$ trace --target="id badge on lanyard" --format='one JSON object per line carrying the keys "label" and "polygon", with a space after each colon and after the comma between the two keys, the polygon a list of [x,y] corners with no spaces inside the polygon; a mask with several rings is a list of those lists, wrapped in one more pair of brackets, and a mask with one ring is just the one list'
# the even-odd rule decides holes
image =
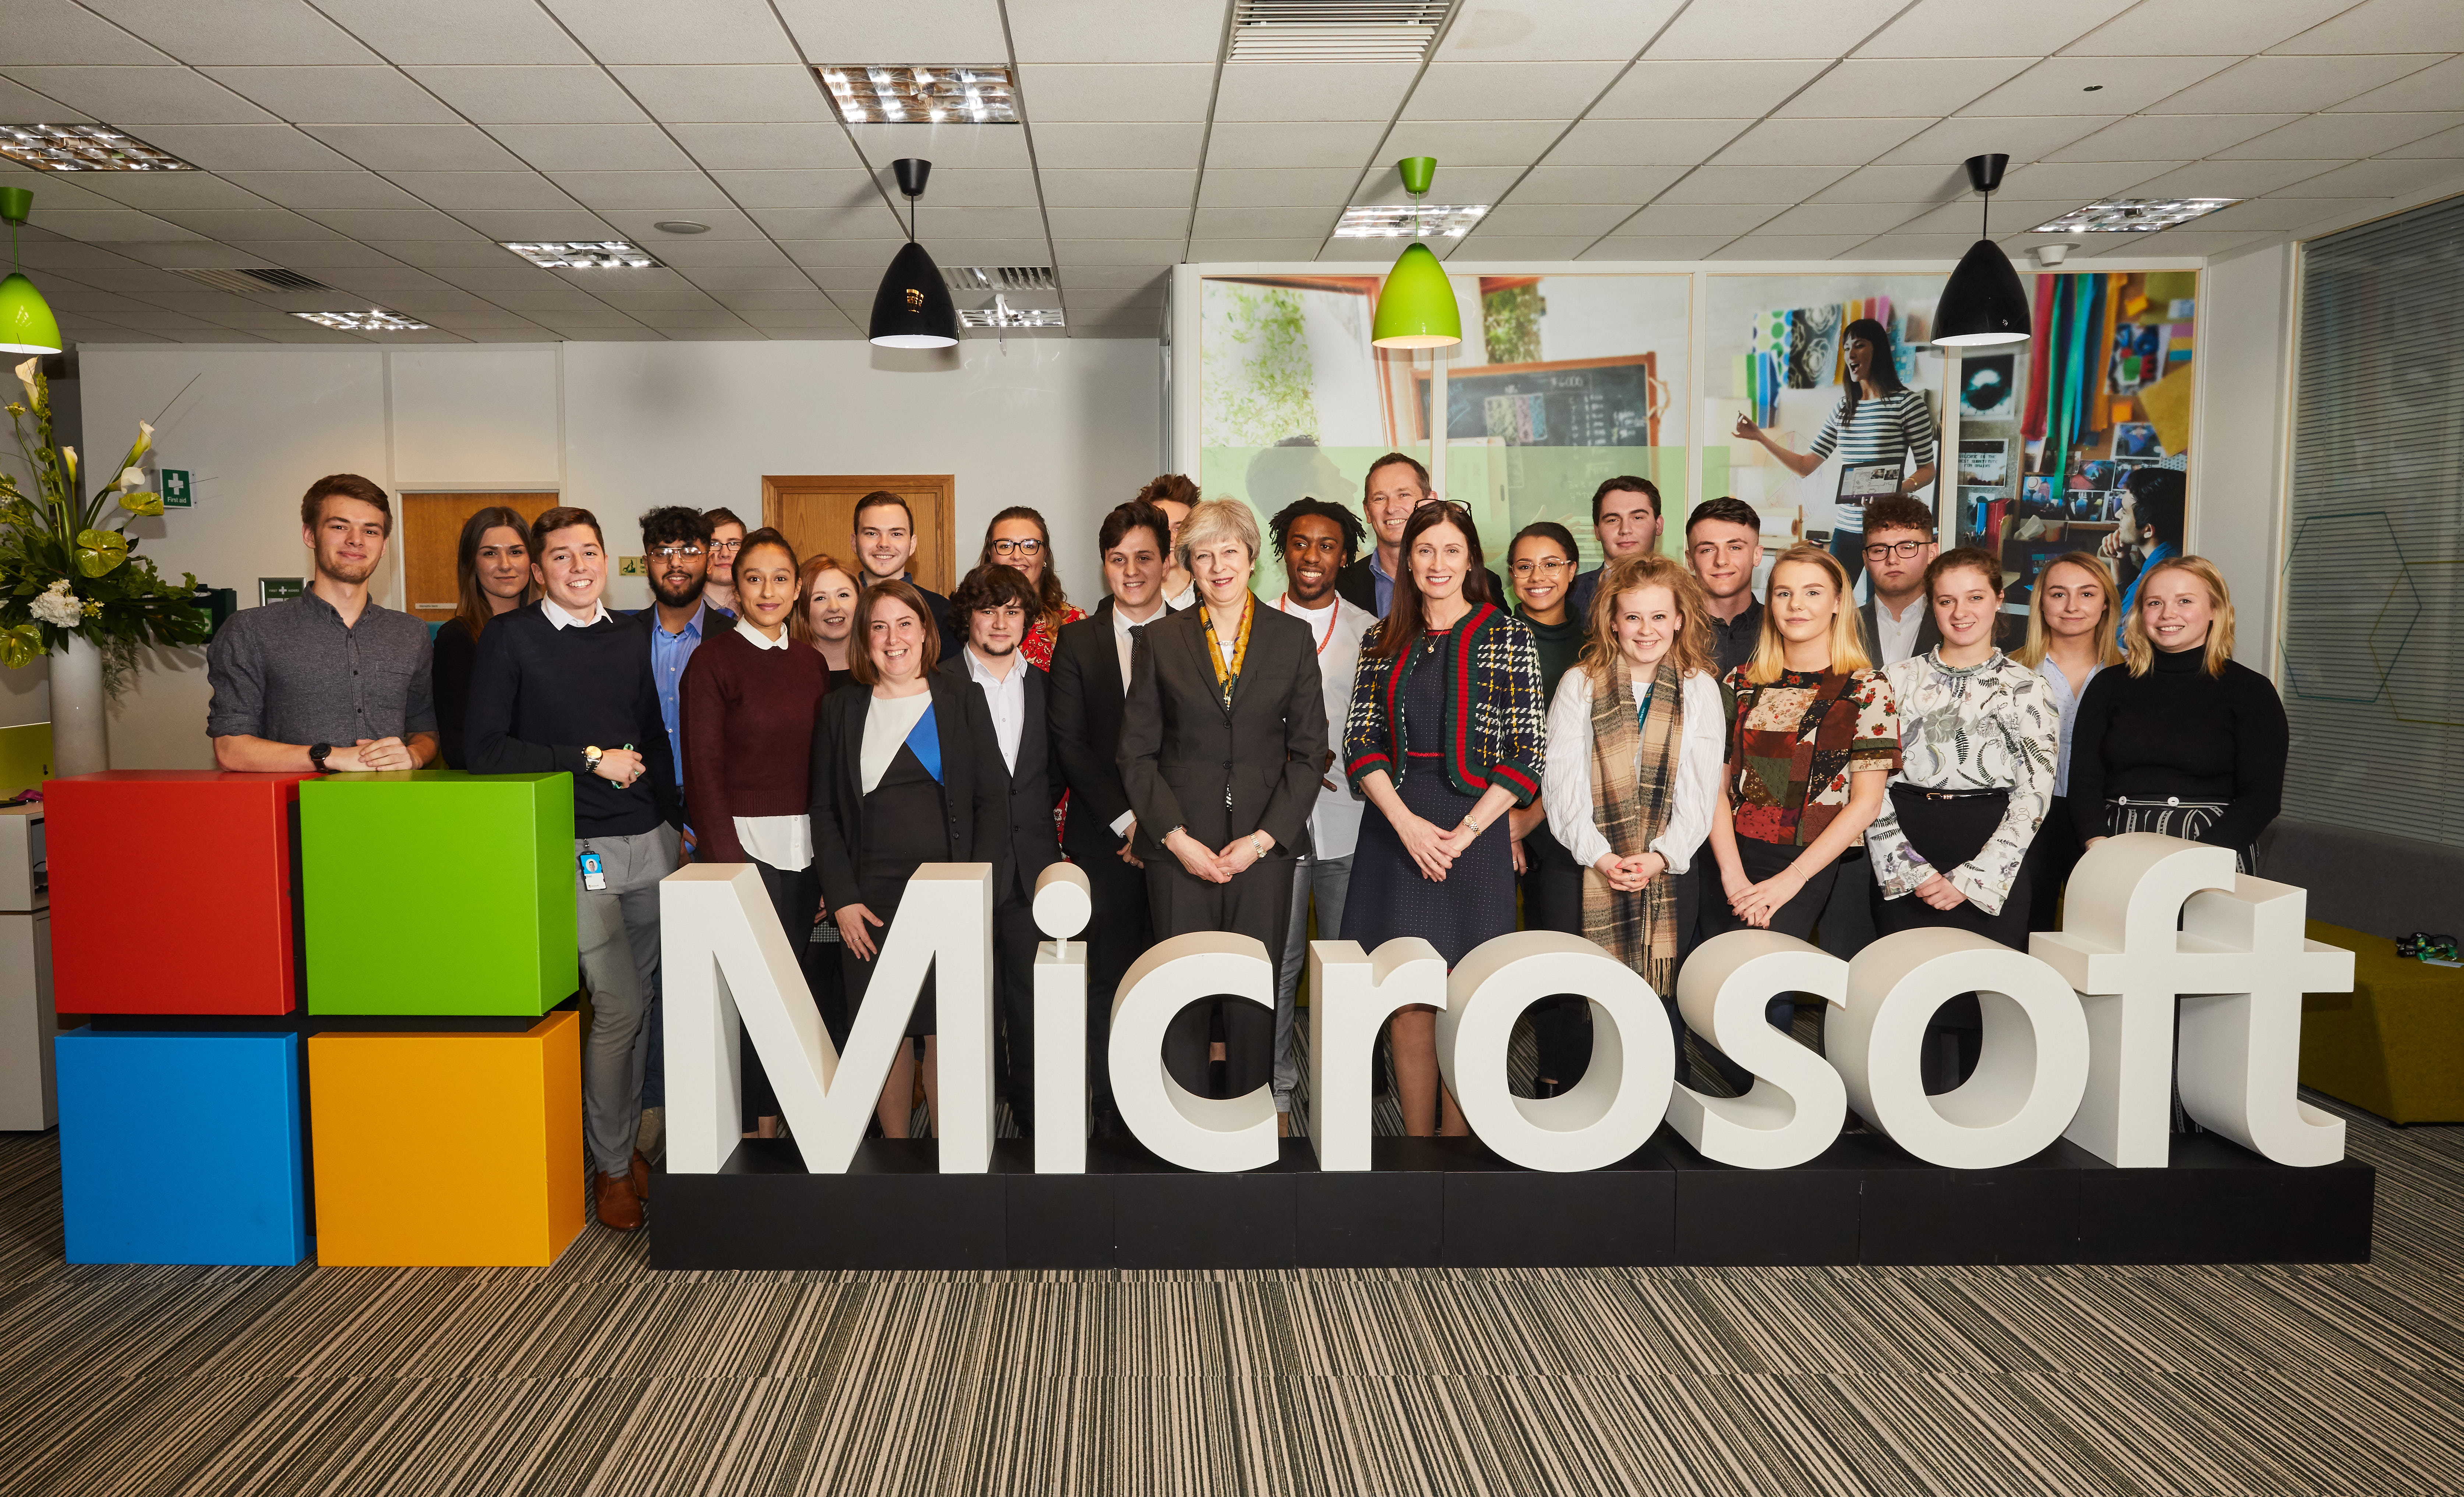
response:
{"label": "id badge on lanyard", "polygon": [[585,849],[578,855],[578,865],[583,880],[584,890],[590,892],[604,892],[607,886],[603,862],[599,854],[592,850]]}

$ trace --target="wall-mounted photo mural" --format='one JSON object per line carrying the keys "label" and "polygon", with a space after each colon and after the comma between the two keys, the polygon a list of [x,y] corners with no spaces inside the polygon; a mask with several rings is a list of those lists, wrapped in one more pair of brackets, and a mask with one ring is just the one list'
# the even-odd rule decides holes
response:
{"label": "wall-mounted photo mural", "polygon": [[[1690,275],[1551,275],[1452,276],[1463,313],[1464,342],[1448,352],[1444,407],[1445,496],[1469,504],[1491,551],[1521,526],[1545,517],[1569,523],[1594,564],[1589,498],[1602,478],[1632,473],[1653,479],[1680,513],[1684,499]],[[1369,337],[1380,278],[1375,275],[1210,275],[1201,283],[1201,491],[1244,499],[1264,518],[1304,494],[1358,505],[1368,464],[1390,450],[1430,460],[1435,430],[1432,358],[1373,348]]]}

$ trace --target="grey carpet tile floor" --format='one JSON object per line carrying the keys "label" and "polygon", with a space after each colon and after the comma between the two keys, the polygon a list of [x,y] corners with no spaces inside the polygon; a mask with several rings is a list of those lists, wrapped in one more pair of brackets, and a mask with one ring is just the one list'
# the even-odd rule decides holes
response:
{"label": "grey carpet tile floor", "polygon": [[2381,1169],[2375,1261],[2351,1266],[910,1273],[651,1272],[645,1239],[589,1227],[554,1266],[539,1269],[221,1268],[65,1265],[55,1135],[0,1136],[0,1494],[948,1493],[2456,1493],[2464,1481],[2464,1128],[2393,1128],[2349,1112],[2351,1152]]}

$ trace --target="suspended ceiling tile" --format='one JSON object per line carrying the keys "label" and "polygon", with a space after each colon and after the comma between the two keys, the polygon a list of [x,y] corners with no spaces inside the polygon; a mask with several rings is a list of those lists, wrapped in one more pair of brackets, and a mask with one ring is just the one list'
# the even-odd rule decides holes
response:
{"label": "suspended ceiling tile", "polygon": [[2453,107],[2456,99],[2464,97],[2464,57],[2455,57],[2409,75],[2382,87],[2333,106],[2338,111],[2435,111]]}
{"label": "suspended ceiling tile", "polygon": [[125,129],[161,123],[277,123],[262,109],[206,75],[184,68],[112,66],[8,66],[9,77],[90,116]]}
{"label": "suspended ceiling tile", "polygon": [[546,10],[529,0],[421,0],[413,5],[398,0],[317,0],[319,9],[396,64],[487,64],[499,65],[585,63],[588,56]]}
{"label": "suspended ceiling tile", "polygon": [[352,237],[365,241],[391,239],[456,239],[471,233],[470,227],[435,209],[319,209],[304,210],[304,215]]}
{"label": "suspended ceiling tile", "polygon": [[1680,166],[1581,167],[1545,166],[1533,168],[1515,186],[1507,201],[1511,206],[1575,204],[1605,204],[1632,206],[1652,200],[1684,173]]}
{"label": "suspended ceiling tile", "polygon": [[[1524,172],[1514,166],[1459,166],[1450,168],[1441,164],[1426,202],[1433,206],[1444,204],[1493,204],[1500,201]],[[1411,198],[1393,161],[1375,163],[1350,201],[1363,205],[1410,204]]]}
{"label": "suspended ceiling tile", "polygon": [[320,239],[282,240],[232,240],[231,247],[249,256],[252,263],[280,266],[313,274],[319,269],[370,268],[395,263],[392,258],[374,247],[338,236]]}
{"label": "suspended ceiling tile", "polygon": [[1607,205],[1518,204],[1511,202],[1492,209],[1467,238],[1471,241],[1484,241],[1495,237],[1560,237],[1579,235],[1588,240],[1609,232],[1630,218],[1636,209],[1636,204]]}
{"label": "suspended ceiling tile", "polygon": [[1687,205],[1657,203],[1645,208],[1619,226],[1617,231],[1618,237],[1693,237],[1717,236],[1722,240],[1752,231],[1788,208],[1787,204],[1745,204]]}
{"label": "suspended ceiling tile", "polygon": [[1054,239],[1056,264],[1065,267],[1075,264],[1147,264],[1158,261],[1177,261],[1184,242],[1178,235],[1167,238],[1142,239]]}
{"label": "suspended ceiling tile", "polygon": [[[827,238],[801,239],[781,233],[777,240],[780,248],[795,264],[816,270],[870,268],[875,282],[897,250],[906,242],[903,231],[893,236],[869,238]],[[971,263],[957,258],[945,243],[935,249],[936,260],[949,253],[953,263]]]}
{"label": "suspended ceiling tile", "polygon": [[430,124],[454,122],[455,115],[428,91],[389,65],[347,66],[216,67],[204,70],[208,76],[282,119],[300,123]]}
{"label": "suspended ceiling tile", "polygon": [[1775,118],[1759,122],[1711,160],[1718,165],[1862,165],[1936,121],[1927,118],[1823,119]]}
{"label": "suspended ceiling tile", "polygon": [[526,169],[524,163],[483,131],[465,123],[440,126],[329,125],[311,127],[310,134],[359,165],[379,172],[460,170],[503,171]]}
{"label": "suspended ceiling tile", "polygon": [[378,238],[370,247],[384,251],[394,259],[410,266],[432,269],[520,263],[513,253],[471,231],[461,229],[459,238]]}
{"label": "suspended ceiling tile", "polygon": [[768,291],[732,291],[713,288],[714,299],[749,320],[758,320],[758,317],[818,312],[837,319],[844,319],[845,315],[830,297],[806,281],[792,289]]}
{"label": "suspended ceiling tile", "polygon": [[937,168],[1027,168],[1030,165],[1024,131],[1020,125],[966,124],[876,124],[849,126],[847,133],[871,166],[880,168],[904,156],[931,160]]}
{"label": "suspended ceiling tile", "polygon": [[2143,256],[2207,255],[2278,237],[2267,232],[2204,231],[2187,227],[2151,234],[2127,236],[2138,242],[2127,244],[2090,243],[2073,251],[2074,257],[2094,258],[2107,255],[2133,258]]}
{"label": "suspended ceiling tile", "polygon": [[2228,160],[2246,157],[2282,160],[2307,158],[2346,162],[2396,149],[2464,123],[2464,110],[2436,113],[2367,113],[2318,114],[2300,118],[2227,148],[2209,153]]}
{"label": "suspended ceiling tile", "polygon": [[732,308],[750,325],[764,332],[803,330],[851,330],[855,324],[834,306],[825,305],[821,307],[778,309]]}
{"label": "suspended ceiling tile", "polygon": [[2445,158],[2464,157],[2464,126],[2437,134],[2384,153],[2386,159],[2400,159],[2421,157]]}
{"label": "suspended ceiling tile", "polygon": [[1944,201],[1961,196],[1970,190],[1962,167],[1956,165],[1872,165],[1848,174],[1807,201],[1882,201],[1904,202]]}
{"label": "suspended ceiling tile", "polygon": [[[1036,173],[1024,169],[941,168],[937,164],[930,176],[921,203],[927,213],[935,209],[988,207],[1010,208],[1039,206]],[[879,194],[894,204],[905,203],[892,169],[886,165],[872,176]]]}
{"label": "suspended ceiling tile", "polygon": [[[1392,265],[1397,253],[1396,242],[1389,239],[1366,239],[1330,238],[1323,243],[1315,257],[1320,262],[1350,262],[1349,274],[1375,274],[1375,268]],[[1442,241],[1440,250],[1441,254],[1445,253],[1442,245],[1453,241]]]}
{"label": "suspended ceiling tile", "polygon": [[1434,62],[1429,65],[1405,104],[1402,119],[1520,120],[1531,118],[1535,104],[1557,103],[1572,120],[1619,74],[1620,63],[1591,61],[1587,62]]}
{"label": "suspended ceiling tile", "polygon": [[525,169],[506,172],[407,172],[388,174],[397,184],[429,205],[458,215],[484,210],[570,212],[580,206],[546,178]]}
{"label": "suspended ceiling tile", "polygon": [[2325,108],[2367,93],[2440,60],[2432,55],[2337,55],[2329,56],[2260,56],[2248,58],[2149,107],[2156,114],[2300,112]]}
{"label": "suspended ceiling tile", "polygon": [[[1963,201],[1918,209],[1889,231],[1904,233],[1964,234],[1971,243],[1985,224],[1980,199],[1972,195]],[[1997,192],[1991,205],[1991,223],[1998,228],[1997,237],[2053,220],[2076,209],[2088,197],[2005,197]]]}
{"label": "suspended ceiling tile", "polygon": [[1573,260],[1598,239],[1595,234],[1520,235],[1482,231],[1463,239],[1435,247],[1440,256],[1452,264],[1495,263],[1521,263]]}
{"label": "suspended ceiling tile", "polygon": [[2019,74],[2037,59],[2032,56],[1953,56],[1925,58],[1847,59],[1819,77],[1778,109],[1784,119],[1888,119],[1916,115],[1938,117],[1948,114]]}
{"label": "suspended ceiling tile", "polygon": [[1054,169],[1047,167],[1038,174],[1044,202],[1051,207],[1188,207],[1196,195],[1198,173],[1192,169]]}
{"label": "suspended ceiling tile", "polygon": [[1362,175],[1357,169],[1318,168],[1285,170],[1208,169],[1200,179],[1199,202],[1203,207],[1240,208],[1244,207],[1276,208],[1323,204],[1339,205],[1347,202]]}
{"label": "suspended ceiling tile", "polygon": [[1010,55],[998,0],[937,0],[931,6],[883,6],[875,0],[779,0],[778,11],[814,64],[849,63],[954,65],[997,63]]}
{"label": "suspended ceiling tile", "polygon": [[1175,208],[1055,208],[1045,210],[1051,233],[1057,238],[1081,239],[1107,236],[1148,239],[1179,238],[1187,235],[1192,214],[1185,206]]}
{"label": "suspended ceiling tile", "polygon": [[11,0],[7,18],[7,55],[13,65],[118,63],[136,65],[168,65],[175,59],[91,9],[66,0]]}
{"label": "suspended ceiling tile", "polygon": [[166,241],[202,237],[155,216],[132,209],[46,209],[38,197],[29,222],[71,238],[96,243]]}
{"label": "suspended ceiling tile", "polygon": [[727,123],[833,122],[837,119],[821,80],[802,65],[758,65],[750,66],[625,66],[611,70],[654,119],[672,123]]}
{"label": "suspended ceiling tile", "polygon": [[1682,7],[1682,0],[1483,0],[1463,10],[1441,41],[1435,57],[1448,61],[1600,59],[1623,61],[1635,55]]}
{"label": "suspended ceiling tile", "polygon": [[424,294],[446,295],[453,289],[441,278],[423,271],[407,267],[338,270],[333,275],[318,277],[337,287],[359,295],[376,297]]}
{"label": "suspended ceiling tile", "polygon": [[188,0],[85,0],[89,7],[191,65],[239,64],[326,65],[376,62],[377,56],[302,0],[214,0],[209,5]]}
{"label": "suspended ceiling tile", "polygon": [[353,165],[326,144],[289,124],[263,125],[166,125],[151,127],[143,137],[148,143],[209,171],[229,173],[248,171],[270,172],[341,170]]}
{"label": "suspended ceiling tile", "polygon": [[605,72],[595,66],[421,66],[408,69],[411,77],[470,121],[480,125],[519,124],[636,123],[644,120],[643,112]]}
{"label": "suspended ceiling tile", "polygon": [[[743,211],[732,208],[681,209],[626,209],[601,210],[600,216],[628,239],[650,250],[658,257],[673,263],[749,263],[722,257],[738,253],[777,253],[766,232]],[[703,232],[677,234],[659,230],[658,223],[680,220],[706,225]],[[740,248],[722,252],[715,249],[722,244]]]}
{"label": "suspended ceiling tile", "polygon": [[1244,62],[1225,65],[1215,98],[1214,119],[1222,121],[1390,121],[1420,70],[1412,63],[1373,63],[1334,67],[1330,65]]}
{"label": "suspended ceiling tile", "polygon": [[77,186],[66,177],[47,177],[29,171],[12,170],[0,173],[0,186],[22,187],[34,193],[36,202],[53,210],[76,209],[108,210],[131,206],[122,202]]}
{"label": "suspended ceiling tile", "polygon": [[1545,159],[1549,167],[1655,165],[1691,166],[1705,160],[1754,123],[1749,119],[1715,118],[1657,120],[1588,119],[1577,123]]}
{"label": "suspended ceiling tile", "polygon": [[2383,158],[2351,164],[2299,180],[2299,196],[2392,197],[2448,184],[2464,185],[2464,160],[2431,158]]}
{"label": "suspended ceiling tile", "polygon": [[792,122],[774,125],[745,123],[676,124],[670,127],[678,143],[707,170],[727,170],[862,168],[865,164],[839,124]]}
{"label": "suspended ceiling tile", "polygon": [[1762,260],[1826,259],[1853,251],[1869,236],[1854,233],[1827,235],[1753,234],[1734,241],[1711,253],[1707,258],[1725,260]]}
{"label": "suspended ceiling tile", "polygon": [[2141,185],[2187,165],[2180,160],[2125,162],[2037,163],[2009,170],[1996,198],[2087,201],[2101,197],[2148,196],[2135,189]]}
{"label": "suspended ceiling tile", "polygon": [[[2083,0],[2052,8],[2027,0],[1924,0],[1901,13],[1855,52],[1860,58],[1910,58],[1999,55],[2013,50],[2014,41],[2032,53],[2057,52],[2090,29],[2129,9],[2135,0]],[[2149,50],[2133,43],[2113,50]],[[2163,5],[2189,3],[2192,0],[2160,0]]]}
{"label": "suspended ceiling tile", "polygon": [[597,212],[623,209],[673,209],[678,217],[699,210],[730,208],[730,200],[711,178],[697,169],[631,171],[627,170],[554,172],[551,180],[576,201]]}
{"label": "suspended ceiling tile", "polygon": [[[832,169],[825,170],[720,171],[712,175],[736,205],[759,220],[763,209],[843,209],[866,207],[887,211],[871,173],[863,170]],[[924,203],[934,203],[929,186]]]}
{"label": "suspended ceiling tile", "polygon": [[1956,259],[1973,244],[1973,234],[1917,233],[1903,231],[1876,237],[1857,247],[1859,257],[1881,259]]}
{"label": "suspended ceiling tile", "polygon": [[2286,231],[2372,209],[2383,200],[2375,197],[2362,198],[2310,197],[2268,197],[2248,201],[2226,208],[2194,222],[2215,231]]}
{"label": "suspended ceiling tile", "polygon": [[1214,87],[1214,64],[1125,65],[1121,64],[1023,64],[1019,70],[1019,94],[1025,118],[1036,127],[1039,137],[1046,124],[1064,122],[1203,121]]}
{"label": "suspended ceiling tile", "polygon": [[334,233],[330,229],[291,211],[278,209],[199,209],[165,210],[164,216],[185,228],[219,240],[285,238],[306,238]]}
{"label": "suspended ceiling tile", "polygon": [[1539,160],[1570,127],[1562,120],[1465,121],[1407,121],[1397,122],[1375,151],[1376,160],[1387,162],[1417,156],[1433,156],[1443,166],[1526,166]]}
{"label": "suspended ceiling tile", "polygon": [[2385,54],[2410,51],[2464,52],[2464,11],[2447,0],[2367,0],[2277,45],[2272,51],[2288,54]]}
{"label": "suspended ceiling tile", "polygon": [[[122,242],[116,247],[126,255],[146,264],[164,268],[231,267],[252,263],[253,257],[240,250],[207,239],[193,238],[182,240]],[[187,281],[172,289],[184,291],[196,290],[196,282]]]}
{"label": "suspended ceiling tile", "polygon": [[666,341],[662,335],[627,319],[624,323],[612,326],[549,323],[561,341],[604,342]]}
{"label": "suspended ceiling tile", "polygon": [[1774,38],[1784,38],[1791,49],[1830,57],[1840,56],[1879,28],[1906,4],[1906,0],[1762,0],[1754,5],[1692,6],[1651,45],[1647,55],[1650,59],[1725,59],[1759,57],[1772,50]]}
{"label": "suspended ceiling tile", "polygon": [[2352,5],[2355,0],[2167,0],[2161,4],[2141,4],[2071,43],[2068,50],[2086,55],[2114,52],[2252,54],[2266,51]]}
{"label": "suspended ceiling tile", "polygon": [[2019,117],[1959,116],[1938,121],[1877,159],[1877,165],[1957,165],[1972,155],[1997,153],[2008,155],[2015,165],[2052,156],[2110,121],[2106,116],[2023,116]]}
{"label": "suspended ceiling tile", "polygon": [[2213,153],[2303,116],[2289,114],[2147,115],[2123,120],[2044,157],[2053,163],[2138,161],[2168,157],[2192,159]]}
{"label": "suspended ceiling tile", "polygon": [[1312,245],[1332,233],[1342,209],[1332,207],[1305,208],[1200,208],[1189,222],[1188,232],[1196,239],[1309,239]]}
{"label": "suspended ceiling tile", "polygon": [[497,127],[490,133],[531,166],[544,172],[693,170],[695,164],[666,131],[655,124],[626,125],[510,125]]}
{"label": "suspended ceiling tile", "polygon": [[845,238],[863,239],[904,238],[904,220],[893,218],[889,208],[876,200],[833,208],[772,208],[748,209],[750,216],[779,241]]}
{"label": "suspended ceiling tile", "polygon": [[[1132,265],[1103,266],[1082,265],[1069,271],[1063,283],[1067,288],[1135,290],[1152,289],[1161,293],[1168,285],[1170,267],[1166,265]],[[1316,241],[1309,240],[1312,252]]]}
{"label": "suspended ceiling tile", "polygon": [[610,311],[605,302],[559,283],[539,287],[492,290],[488,298],[500,306],[518,312],[535,320],[562,320]]}
{"label": "suspended ceiling tile", "polygon": [[1121,169],[1196,168],[1200,162],[1206,131],[1202,123],[1151,122],[1132,125],[1078,123],[1037,123],[1033,128],[1034,154],[1040,168]]}
{"label": "suspended ceiling tile", "polygon": [[733,292],[801,292],[817,296],[811,277],[789,263],[773,266],[697,266],[685,271],[685,277],[701,290],[715,296]]}
{"label": "suspended ceiling tile", "polygon": [[[177,208],[263,208],[269,205],[252,192],[219,177],[203,172],[158,173],[152,172],[86,172],[68,179],[85,190],[119,205],[158,211]],[[61,179],[52,178],[47,181],[57,184]]]}
{"label": "suspended ceiling tile", "polygon": [[[1166,302],[1166,288],[1159,284],[1140,290],[1129,291],[1070,288],[1063,298],[1064,305],[1073,314],[1084,313],[1094,315],[1125,309],[1161,308]],[[1039,299],[1038,304],[1049,304]]]}
{"label": "suspended ceiling tile", "polygon": [[613,231],[604,219],[582,209],[564,210],[473,209],[455,215],[493,241],[520,242],[550,240],[585,240],[614,237]]}
{"label": "suspended ceiling tile", "polygon": [[506,252],[498,263],[432,268],[432,274],[439,279],[452,286],[495,299],[497,294],[539,290],[562,284],[553,273],[527,262]]}
{"label": "suspended ceiling tile", "polygon": [[682,16],[671,0],[542,0],[548,10],[603,63],[747,64],[798,62],[794,46],[768,5],[759,0],[699,0]]}
{"label": "suspended ceiling tile", "polygon": [[1227,0],[1177,0],[1171,4],[1123,4],[1118,0],[1010,0],[1005,8],[1011,42],[1021,63],[1125,63],[1147,64],[1212,62],[1221,48],[1227,17]]}
{"label": "suspended ceiling tile", "polygon": [[1771,111],[1833,62],[1826,56],[1677,62],[1646,59],[1633,65],[1593,108],[1585,120],[1708,120],[1760,117]]}
{"label": "suspended ceiling tile", "polygon": [[1660,261],[1691,260],[1702,258],[1727,241],[1726,235],[1632,235],[1620,234],[1601,240],[1577,257],[1584,261]]}
{"label": "suspended ceiling tile", "polygon": [[1845,175],[1844,167],[1810,165],[1764,166],[1708,165],[1698,168],[1667,190],[1663,200],[1673,203],[1721,204],[1801,201]]}
{"label": "suspended ceiling tile", "polygon": [[1756,234],[1827,234],[1853,233],[1865,237],[1892,231],[1934,209],[1936,205],[1925,203],[1840,202],[1800,205],[1778,215],[1756,229]]}
{"label": "suspended ceiling tile", "polygon": [[1967,107],[1966,113],[1984,115],[2122,114],[2137,112],[2224,69],[2238,58],[2201,55],[2151,56],[2123,54],[2101,56],[2051,56]]}
{"label": "suspended ceiling tile", "polygon": [[[2317,176],[2330,164],[2314,160],[2294,161],[2211,160],[2197,163],[2162,174],[2154,173],[2131,186],[2123,195],[2140,198],[2192,197],[2250,198],[2267,194]],[[2304,187],[2303,195],[2311,195],[2314,189]],[[2324,195],[2347,195],[2340,192],[2329,192]]]}
{"label": "suspended ceiling tile", "polygon": [[1207,168],[1270,168],[1348,167],[1355,170],[1370,158],[1386,135],[1384,122],[1251,123],[1217,121],[1208,142]]}
{"label": "suspended ceiling tile", "polygon": [[0,77],[0,116],[11,121],[70,123],[93,122],[94,116],[6,77]]}

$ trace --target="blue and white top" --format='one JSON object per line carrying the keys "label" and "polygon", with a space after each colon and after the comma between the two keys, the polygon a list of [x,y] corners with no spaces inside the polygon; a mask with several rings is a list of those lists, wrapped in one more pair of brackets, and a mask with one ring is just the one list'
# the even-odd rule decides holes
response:
{"label": "blue and white top", "polygon": [[2080,699],[2087,686],[2105,667],[2101,664],[2093,666],[2078,693],[2073,692],[2067,675],[2050,655],[2038,666],[2038,674],[2044,678],[2058,715],[2058,753],[2052,795],[2066,798],[2073,743],[2073,732]]}
{"label": "blue and white top", "polygon": [[[1936,464],[1937,443],[1934,422],[1920,391],[1904,386],[1880,397],[1859,399],[1853,419],[1841,426],[1849,403],[1845,395],[1815,439],[1810,451],[1816,457],[1829,458],[1836,451],[1845,467],[1903,463],[1903,477],[1918,469]],[[1863,533],[1863,499],[1841,497],[1836,513],[1836,529]]]}

